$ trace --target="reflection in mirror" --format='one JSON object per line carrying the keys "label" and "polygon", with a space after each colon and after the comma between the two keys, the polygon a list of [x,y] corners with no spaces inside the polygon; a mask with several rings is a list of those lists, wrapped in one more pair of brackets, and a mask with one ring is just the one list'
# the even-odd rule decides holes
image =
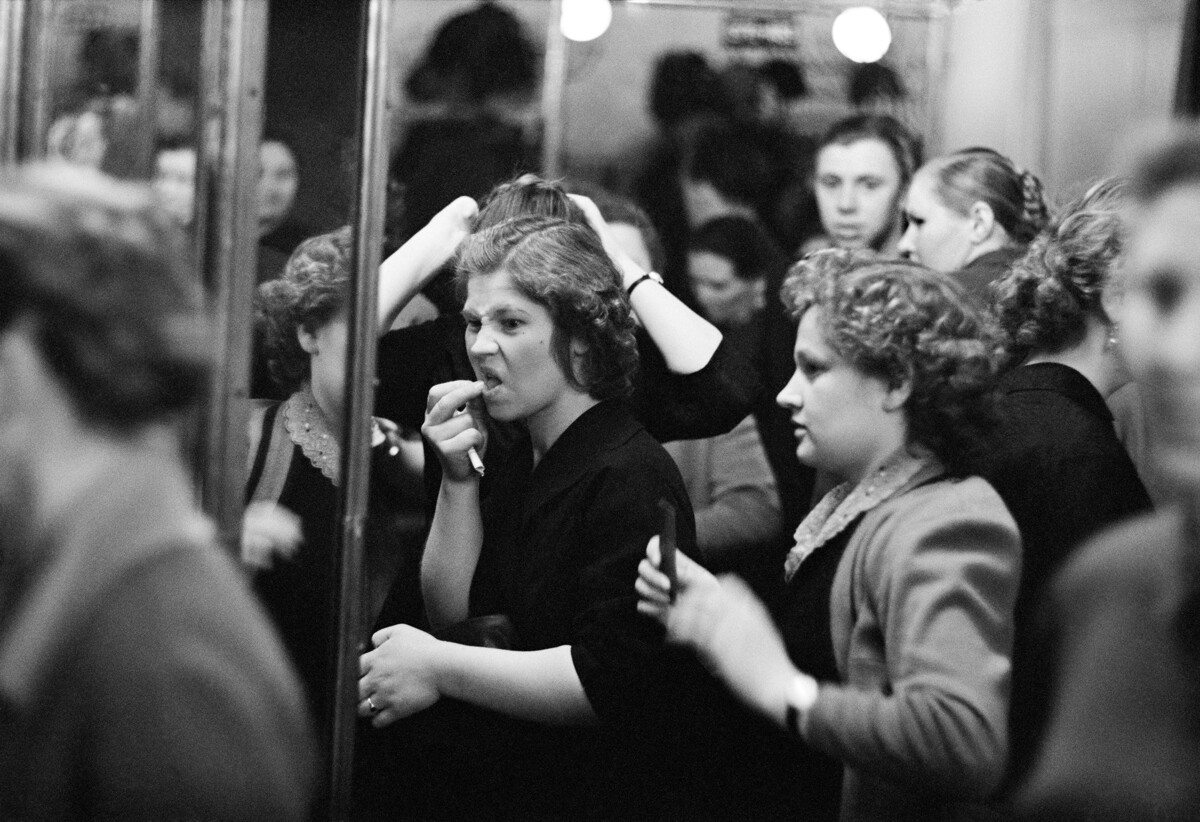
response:
{"label": "reflection in mirror", "polygon": [[54,0],[38,6],[38,40],[45,52],[33,105],[41,109],[34,121],[45,123],[45,134],[35,135],[38,147],[34,153],[101,169],[118,177],[147,179],[152,175],[154,146],[160,137],[185,139],[190,133],[195,93],[194,66],[198,63],[199,33],[195,23],[200,3],[163,3],[159,0],[135,2],[81,2],[77,0]]}
{"label": "reflection in mirror", "polygon": [[[421,474],[424,454],[413,425],[405,429],[388,419],[375,419],[370,425],[371,448],[362,537],[362,608],[348,606],[339,596],[339,558],[348,550],[343,529],[355,481],[345,482],[342,472],[353,427],[347,427],[346,412],[356,388],[348,378],[348,357],[354,339],[350,323],[356,241],[354,236],[356,178],[360,164],[357,127],[364,114],[356,105],[360,92],[356,61],[344,57],[362,51],[361,7],[336,4],[322,6],[275,4],[271,10],[257,198],[256,320],[246,461],[247,477],[242,556],[252,575],[254,588],[274,621],[303,683],[325,758],[318,816],[337,817],[348,759],[338,718],[348,691],[337,689],[339,620],[358,611],[360,619],[351,626],[354,670],[350,691],[357,685],[357,653],[378,626],[420,619],[417,567],[422,523]],[[369,254],[372,277],[383,250]]]}

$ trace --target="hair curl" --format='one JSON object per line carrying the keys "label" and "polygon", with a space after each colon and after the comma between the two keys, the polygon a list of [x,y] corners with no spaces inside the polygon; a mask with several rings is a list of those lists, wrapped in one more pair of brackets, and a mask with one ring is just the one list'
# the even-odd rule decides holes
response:
{"label": "hair curl", "polygon": [[892,387],[908,382],[912,390],[905,404],[911,439],[930,449],[953,475],[965,474],[993,424],[993,394],[996,376],[993,331],[953,278],[909,261],[872,259],[860,253],[832,249],[813,253],[793,265],[782,290],[783,299],[796,320],[813,307],[822,308],[821,325],[827,345],[858,371],[883,379]]}
{"label": "hair curl", "polygon": [[190,406],[205,392],[212,366],[210,328],[200,287],[186,265],[181,233],[162,212],[149,186],[117,181],[98,172],[75,167],[34,165],[0,170],[0,331],[22,320],[30,322],[39,351],[81,417],[90,424],[113,431],[130,432]]}
{"label": "hair curl", "polygon": [[1015,243],[1028,244],[1049,222],[1051,215],[1040,180],[1030,172],[1018,169],[1011,160],[993,149],[982,147],[970,147],[930,161],[929,166],[935,177],[937,194],[942,203],[959,214],[966,215],[974,203],[983,202],[990,206],[996,221]]}
{"label": "hair curl", "polygon": [[1101,300],[1123,248],[1123,213],[1128,201],[1128,185],[1124,179],[1112,178],[1099,182],[1065,208],[1061,215],[1035,239],[1026,253],[1001,280],[994,284],[996,317],[1004,334],[1005,358],[1013,366],[1034,353],[1060,353],[1080,343],[1086,332],[1086,320],[1089,315],[1109,321]]}
{"label": "hair curl", "polygon": [[[469,279],[507,270],[520,294],[546,307],[554,323],[550,352],[570,384],[599,400],[629,395],[638,360],[631,309],[619,275],[592,228],[556,217],[530,216],[513,218],[471,235],[461,247],[457,263],[459,291],[464,292]],[[572,341],[583,343],[584,351],[576,369],[572,352]]]}
{"label": "hair curl", "polygon": [[291,255],[280,278],[263,283],[258,290],[256,302],[257,317],[264,336],[264,343],[270,375],[282,391],[289,394],[299,389],[311,377],[311,357],[299,344],[298,331],[302,329],[313,332],[325,325],[347,306],[353,243],[352,228],[345,226],[337,230],[310,238],[302,242]]}

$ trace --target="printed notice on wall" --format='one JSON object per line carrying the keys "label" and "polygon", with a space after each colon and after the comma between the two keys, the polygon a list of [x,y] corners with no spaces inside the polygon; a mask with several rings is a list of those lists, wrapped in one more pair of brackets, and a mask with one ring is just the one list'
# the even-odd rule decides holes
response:
{"label": "printed notice on wall", "polygon": [[727,49],[793,49],[797,46],[798,35],[794,17],[791,13],[782,11],[744,11],[737,10],[728,12],[725,18],[722,36],[722,45]]}

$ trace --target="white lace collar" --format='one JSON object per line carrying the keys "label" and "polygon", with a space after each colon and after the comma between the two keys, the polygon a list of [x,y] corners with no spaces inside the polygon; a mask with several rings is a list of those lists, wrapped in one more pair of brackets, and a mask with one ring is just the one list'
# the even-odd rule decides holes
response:
{"label": "white lace collar", "polygon": [[340,444],[337,437],[333,435],[331,428],[324,414],[314,399],[310,385],[306,383],[301,389],[290,396],[281,409],[285,426],[290,438],[301,450],[310,463],[336,486],[339,482],[340,464]]}
{"label": "white lace collar", "polygon": [[872,509],[892,496],[915,476],[933,458],[928,453],[915,455],[906,448],[902,448],[890,457],[882,466],[855,485],[847,481],[830,490],[801,522],[795,533],[795,543],[785,559],[785,580],[789,581],[804,560],[814,551],[844,530],[846,526],[861,514]]}

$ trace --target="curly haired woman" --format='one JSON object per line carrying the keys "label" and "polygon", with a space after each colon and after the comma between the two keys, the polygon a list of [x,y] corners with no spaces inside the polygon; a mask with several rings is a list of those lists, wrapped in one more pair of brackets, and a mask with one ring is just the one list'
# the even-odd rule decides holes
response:
{"label": "curly haired woman", "polygon": [[[844,764],[840,817],[849,820],[953,819],[959,802],[986,798],[1000,782],[1005,757],[1011,614],[1017,586],[1020,547],[1015,524],[995,491],[982,479],[962,476],[965,455],[975,447],[985,426],[994,361],[979,318],[953,280],[912,263],[856,261],[844,251],[826,251],[797,263],[783,291],[799,323],[794,352],[797,371],[777,399],[792,412],[799,458],[841,481],[801,523],[784,568],[785,587],[770,611],[737,578],[717,578],[680,555],[677,598],[672,605],[668,579],[659,569],[659,542],[650,540],[637,584],[642,610],[664,622],[671,640],[691,647],[736,696],[802,746]],[[779,790],[811,791],[813,786],[800,780]]]}
{"label": "curly haired woman", "polygon": [[[256,307],[265,332],[265,345],[272,377],[287,400],[258,403],[251,412],[248,455],[247,510],[243,528],[243,562],[255,570],[254,587],[276,625],[304,683],[323,739],[331,733],[334,623],[333,555],[337,529],[349,290],[353,236],[349,226],[305,240],[291,256],[281,278],[260,285]],[[363,642],[374,627],[420,619],[418,576],[419,543],[412,522],[420,517],[421,446],[383,435],[390,423],[376,420],[373,440],[369,510],[365,534],[365,624],[361,628]]]}

